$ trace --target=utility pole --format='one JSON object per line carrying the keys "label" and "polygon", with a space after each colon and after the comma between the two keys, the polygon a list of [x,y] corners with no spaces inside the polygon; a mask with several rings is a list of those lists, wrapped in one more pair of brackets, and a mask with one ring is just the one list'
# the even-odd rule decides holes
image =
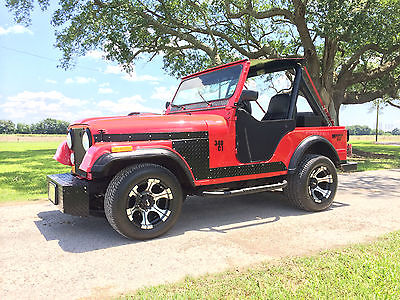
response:
{"label": "utility pole", "polygon": [[376,106],[376,125],[375,136],[376,134],[375,140],[377,143],[378,139],[378,128],[379,112],[380,103],[378,100],[376,103],[377,108]]}

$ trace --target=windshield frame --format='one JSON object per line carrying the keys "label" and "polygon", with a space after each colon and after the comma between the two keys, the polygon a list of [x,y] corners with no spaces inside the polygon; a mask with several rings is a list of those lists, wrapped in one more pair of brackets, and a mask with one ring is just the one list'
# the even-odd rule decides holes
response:
{"label": "windshield frame", "polygon": [[[238,90],[241,85],[243,74],[246,68],[244,67],[247,60],[242,60],[236,62],[217,67],[197,73],[191,75],[183,78],[178,87],[175,93],[170,106],[167,111],[171,113],[182,112],[196,110],[205,110],[225,108],[231,102],[230,99],[235,96]],[[237,67],[238,65],[240,68],[239,73],[237,76],[237,81],[235,89],[232,91],[228,97],[219,99],[212,100],[208,99],[206,100],[198,99],[200,100],[195,102],[184,104],[175,104],[174,102],[183,84],[189,80],[192,80],[201,76],[202,76],[227,69]]]}

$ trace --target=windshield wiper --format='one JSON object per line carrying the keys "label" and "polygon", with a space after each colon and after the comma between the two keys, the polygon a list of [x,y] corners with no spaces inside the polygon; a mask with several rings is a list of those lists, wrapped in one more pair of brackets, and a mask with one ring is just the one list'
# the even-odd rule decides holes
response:
{"label": "windshield wiper", "polygon": [[209,105],[210,105],[210,102],[207,101],[200,92],[201,91],[197,90],[198,95],[201,97],[203,101]]}

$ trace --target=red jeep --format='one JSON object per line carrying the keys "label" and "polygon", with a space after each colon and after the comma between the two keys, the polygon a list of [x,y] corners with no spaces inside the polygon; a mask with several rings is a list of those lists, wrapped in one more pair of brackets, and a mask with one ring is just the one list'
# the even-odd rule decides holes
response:
{"label": "red jeep", "polygon": [[357,165],[346,163],[347,133],[344,127],[334,126],[305,67],[303,59],[252,60],[243,60],[209,69],[183,78],[171,103],[167,102],[166,112],[162,114],[134,113],[124,116],[85,119],[70,125],[66,141],[59,146],[54,158],[61,163],[72,166],[72,173],[47,175],[49,199],[67,214],[82,216],[104,212],[111,226],[125,237],[135,239],[147,239],[157,237],[171,228],[180,214],[182,203],[187,195],[215,196],[230,196],[283,189],[290,201],[299,208],[309,211],[322,211],[332,204],[337,188],[337,177],[336,168],[347,170],[355,169]]}

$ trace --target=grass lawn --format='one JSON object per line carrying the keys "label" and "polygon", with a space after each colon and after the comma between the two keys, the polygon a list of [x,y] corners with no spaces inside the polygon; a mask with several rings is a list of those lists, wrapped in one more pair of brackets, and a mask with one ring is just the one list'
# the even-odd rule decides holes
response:
{"label": "grass lawn", "polygon": [[12,142],[0,141],[0,202],[34,200],[43,198],[47,198],[47,192],[46,175],[49,174],[69,172],[70,168],[64,166],[52,159],[53,156],[60,142],[48,141],[22,142]]}
{"label": "grass lawn", "polygon": [[[349,161],[354,161],[358,163],[358,171],[362,171],[371,170],[381,169],[400,168],[400,146],[392,145],[375,144],[375,143],[371,141],[359,140],[349,140],[353,147],[353,153],[356,154],[349,158]],[[357,150],[364,152],[363,155],[357,155]]]}
{"label": "grass lawn", "polygon": [[260,299],[285,299],[289,297],[299,299],[400,299],[400,232],[394,232],[371,244],[351,246],[343,249],[327,251],[313,257],[289,258],[283,259],[275,263],[266,263],[243,271],[235,270],[213,275],[209,275],[197,278],[187,278],[181,282],[140,289],[125,298],[142,299],[226,299],[239,299],[243,298]]}

